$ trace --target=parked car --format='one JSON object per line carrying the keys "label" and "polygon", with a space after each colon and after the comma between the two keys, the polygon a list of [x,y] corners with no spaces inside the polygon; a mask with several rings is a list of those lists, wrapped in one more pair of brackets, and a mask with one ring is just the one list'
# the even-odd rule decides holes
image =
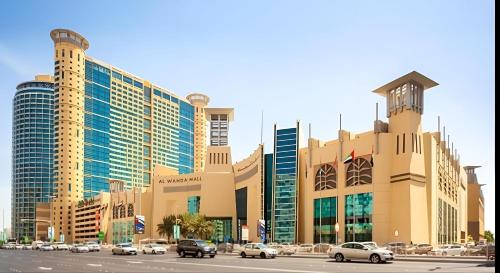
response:
{"label": "parked car", "polygon": [[101,247],[98,243],[94,242],[87,242],[85,245],[88,247],[90,252],[94,252],[95,251],[99,252],[101,248]]}
{"label": "parked car", "polygon": [[89,248],[84,244],[74,244],[70,249],[71,252],[74,253],[84,253],[89,252]]}
{"label": "parked car", "polygon": [[33,241],[32,243],[32,247],[34,250],[38,250],[40,247],[44,242],[42,241]]}
{"label": "parked car", "polygon": [[166,248],[159,244],[145,244],[143,248],[143,254],[165,254],[166,252]]}
{"label": "parked car", "polygon": [[434,255],[449,256],[454,256],[458,255],[463,256],[466,254],[467,249],[464,247],[460,245],[456,244],[447,244],[449,245],[444,245],[436,249],[431,251]]}
{"label": "parked car", "polygon": [[220,254],[220,252],[225,253],[232,253],[234,248],[233,249],[233,245],[229,243],[221,243],[217,246],[217,250]]}
{"label": "parked car", "polygon": [[313,246],[312,244],[302,244],[298,246],[297,251],[298,252],[312,252]]}
{"label": "parked car", "polygon": [[392,253],[401,254],[413,254],[415,249],[416,248],[411,245],[407,245],[406,243],[402,242],[392,242],[385,244],[381,247],[394,252]]}
{"label": "parked car", "polygon": [[23,245],[21,244],[16,244],[15,247],[16,250],[22,250],[23,249]]}
{"label": "parked car", "polygon": [[14,249],[16,248],[16,244],[14,243],[8,243],[4,245],[4,249]]}
{"label": "parked car", "polygon": [[54,243],[53,246],[54,250],[69,250],[68,244],[67,246],[66,244],[61,242],[56,242],[58,243]]}
{"label": "parked car", "polygon": [[278,251],[277,250],[266,245],[261,243],[249,243],[244,246],[240,253],[241,258],[245,258],[249,256],[254,257],[258,256],[262,258],[274,258],[278,255]]}
{"label": "parked car", "polygon": [[433,246],[429,244],[418,244],[415,246],[414,253],[417,254],[430,254],[433,249]]}
{"label": "parked car", "polygon": [[21,249],[26,250],[32,250],[33,249],[31,245],[27,244],[22,246],[24,247]]}
{"label": "parked car", "polygon": [[134,247],[133,247],[131,243],[120,243],[122,244],[117,244],[112,250],[112,254],[114,255],[118,254],[123,255],[137,255],[137,249]]}
{"label": "parked car", "polygon": [[41,251],[53,251],[54,249],[52,245],[47,243],[45,243],[41,245],[39,249]]}
{"label": "parked car", "polygon": [[176,251],[180,257],[184,257],[187,255],[191,255],[194,257],[202,258],[206,255],[209,255],[210,258],[214,258],[217,253],[217,250],[215,246],[209,246],[206,242],[202,240],[192,239],[187,239],[185,240],[181,240],[177,246]]}
{"label": "parked car", "polygon": [[375,247],[375,248],[379,248],[379,247],[376,242],[372,241],[368,241],[364,242],[360,242],[365,245],[369,245]]}
{"label": "parked car", "polygon": [[370,245],[365,245],[360,243],[354,242],[348,242],[335,247],[331,248],[328,254],[330,258],[334,259],[338,262],[353,260],[365,260],[369,261],[373,263],[377,263],[386,262],[395,258],[392,251],[380,248],[376,248]]}
{"label": "parked car", "polygon": [[288,245],[276,245],[272,246],[267,246],[275,249],[278,251],[278,255],[291,255],[296,253],[296,247]]}
{"label": "parked car", "polygon": [[312,249],[312,252],[315,253],[328,253],[328,250],[333,246],[330,244],[322,243],[320,244],[315,244]]}
{"label": "parked car", "polygon": [[481,245],[478,250],[472,253],[471,255],[478,256],[484,256],[488,255],[488,259],[493,260],[495,259],[495,245]]}

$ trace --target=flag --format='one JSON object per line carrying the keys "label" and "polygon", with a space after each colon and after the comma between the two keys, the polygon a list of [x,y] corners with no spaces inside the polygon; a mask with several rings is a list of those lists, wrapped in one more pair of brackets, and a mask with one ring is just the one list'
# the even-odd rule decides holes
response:
{"label": "flag", "polygon": [[352,150],[352,151],[344,161],[344,165],[345,164],[349,163],[353,161],[355,156],[354,154],[354,150]]}
{"label": "flag", "polygon": [[372,150],[371,154],[370,163],[372,167],[374,166],[373,159],[373,144],[372,146]]}

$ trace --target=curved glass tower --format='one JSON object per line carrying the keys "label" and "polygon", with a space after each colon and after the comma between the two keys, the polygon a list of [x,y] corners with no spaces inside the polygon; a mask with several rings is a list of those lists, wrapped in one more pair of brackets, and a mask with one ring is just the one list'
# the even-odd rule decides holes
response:
{"label": "curved glass tower", "polygon": [[35,236],[36,202],[47,202],[53,190],[53,160],[54,138],[54,110],[53,106],[54,92],[53,77],[46,75],[37,75],[34,81],[30,81],[19,84],[13,100],[12,157],[12,185],[11,210],[12,235],[19,239],[25,236],[33,239]]}

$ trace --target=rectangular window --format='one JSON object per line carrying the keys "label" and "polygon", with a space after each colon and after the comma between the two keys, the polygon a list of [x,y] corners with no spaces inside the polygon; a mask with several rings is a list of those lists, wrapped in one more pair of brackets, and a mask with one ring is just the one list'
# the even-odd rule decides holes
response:
{"label": "rectangular window", "polygon": [[150,147],[148,146],[144,146],[143,152],[144,156],[150,157]]}
{"label": "rectangular window", "polygon": [[71,58],[73,57],[72,50],[69,51],[70,55],[70,59]]}
{"label": "rectangular window", "polygon": [[403,134],[402,145],[402,152],[405,153],[405,134]]}
{"label": "rectangular window", "polygon": [[143,141],[146,143],[150,143],[151,141],[151,134],[147,132],[144,132],[143,137]]}
{"label": "rectangular window", "polygon": [[188,199],[188,213],[193,214],[199,213],[200,207],[200,196],[189,196]]}
{"label": "rectangular window", "polygon": [[150,130],[151,128],[151,121],[146,119],[144,119],[144,128]]}
{"label": "rectangular window", "polygon": [[421,137],[419,134],[418,138],[419,136],[419,152],[421,155]]}
{"label": "rectangular window", "polygon": [[399,154],[399,135],[397,135],[396,148],[396,154]]}
{"label": "rectangular window", "polygon": [[131,78],[124,76],[123,77],[123,81],[131,85],[133,84],[133,80]]}
{"label": "rectangular window", "polygon": [[144,115],[150,116],[151,114],[151,107],[149,106],[144,106]]}
{"label": "rectangular window", "polygon": [[143,169],[146,170],[150,170],[150,160],[146,159],[144,159],[143,162]]}
{"label": "rectangular window", "polygon": [[63,54],[61,54],[63,58],[64,56],[65,58],[65,51],[63,48],[61,53]]}

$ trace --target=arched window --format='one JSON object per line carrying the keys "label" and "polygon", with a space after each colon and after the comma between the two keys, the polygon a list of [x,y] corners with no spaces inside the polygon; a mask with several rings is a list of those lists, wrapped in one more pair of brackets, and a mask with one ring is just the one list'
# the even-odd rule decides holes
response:
{"label": "arched window", "polygon": [[346,185],[347,187],[351,186],[367,184],[372,184],[372,167],[369,161],[363,158],[355,158],[349,165],[347,169],[346,180]]}
{"label": "arched window", "polygon": [[120,218],[124,218],[125,216],[125,206],[123,205],[121,206],[120,207]]}
{"label": "arched window", "polygon": [[134,215],[134,208],[133,204],[129,204],[128,207],[127,212],[127,216],[129,217],[133,217]]}
{"label": "arched window", "polygon": [[315,191],[330,189],[334,189],[336,188],[337,176],[335,168],[332,165],[328,164],[323,164],[318,170],[315,177]]}
{"label": "arched window", "polygon": [[118,217],[118,207],[114,205],[113,206],[113,219],[117,219]]}

